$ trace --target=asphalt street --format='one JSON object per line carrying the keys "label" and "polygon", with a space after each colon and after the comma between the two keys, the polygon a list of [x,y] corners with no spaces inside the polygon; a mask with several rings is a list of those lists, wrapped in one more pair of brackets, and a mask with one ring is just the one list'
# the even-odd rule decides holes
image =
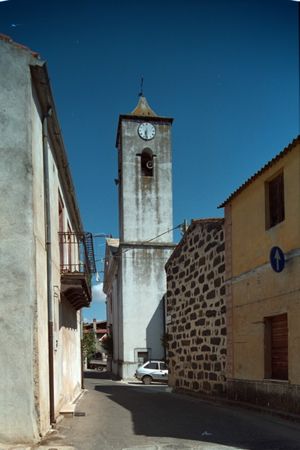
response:
{"label": "asphalt street", "polygon": [[65,419],[57,425],[57,430],[43,444],[42,448],[56,450],[64,447],[79,450],[139,450],[177,449],[212,450],[220,449],[277,450],[300,450],[300,424],[267,414],[234,406],[208,402],[190,396],[174,394],[166,385],[153,384],[145,387],[141,382],[128,383],[111,380],[107,373],[88,372],[85,381],[86,392],[77,404],[76,416]]}

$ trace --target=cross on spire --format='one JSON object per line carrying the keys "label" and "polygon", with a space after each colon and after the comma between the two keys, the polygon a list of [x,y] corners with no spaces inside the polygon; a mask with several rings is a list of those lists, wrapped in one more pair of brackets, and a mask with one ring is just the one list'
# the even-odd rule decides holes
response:
{"label": "cross on spire", "polygon": [[140,90],[139,97],[142,97],[143,95],[143,82],[144,80],[142,75],[141,77]]}

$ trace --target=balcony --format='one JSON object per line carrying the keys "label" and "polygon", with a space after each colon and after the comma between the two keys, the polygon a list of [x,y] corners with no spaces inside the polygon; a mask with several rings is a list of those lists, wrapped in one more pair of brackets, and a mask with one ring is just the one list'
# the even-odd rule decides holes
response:
{"label": "balcony", "polygon": [[96,271],[94,255],[93,242],[91,233],[59,232],[60,257],[61,265],[61,292],[64,296],[76,310],[89,306],[92,298],[91,287],[91,277]]}

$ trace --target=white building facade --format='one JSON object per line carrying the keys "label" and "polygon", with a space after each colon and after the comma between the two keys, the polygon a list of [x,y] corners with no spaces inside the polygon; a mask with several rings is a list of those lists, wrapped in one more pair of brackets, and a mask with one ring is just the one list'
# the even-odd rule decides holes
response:
{"label": "white building facade", "polygon": [[47,433],[61,412],[72,404],[82,390],[80,308],[91,302],[90,273],[93,256],[91,237],[83,233],[81,221],[53,99],[45,62],[40,60],[37,54],[0,34],[0,173],[1,202],[0,207],[0,225],[1,241],[0,277],[2,288],[0,307],[1,326],[0,331],[1,350],[0,355],[1,381],[0,396],[0,443],[35,443]]}
{"label": "white building facade", "polygon": [[150,359],[164,359],[164,351],[162,340],[164,329],[164,303],[163,299],[166,289],[166,279],[164,266],[175,246],[173,242],[172,197],[172,172],[171,131],[172,119],[158,116],[149,106],[145,97],[141,96],[138,105],[131,114],[120,116],[117,135],[119,204],[119,242],[107,241],[104,288],[108,301],[108,321],[111,325],[114,347],[112,370],[122,378],[132,378],[139,362]]}

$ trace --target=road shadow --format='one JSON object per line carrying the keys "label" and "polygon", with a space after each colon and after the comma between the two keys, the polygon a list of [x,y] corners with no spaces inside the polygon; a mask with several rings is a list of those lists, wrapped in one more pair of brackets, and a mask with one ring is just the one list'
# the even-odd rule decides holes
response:
{"label": "road shadow", "polygon": [[103,394],[112,401],[125,408],[131,413],[133,428],[136,435],[190,440],[218,445],[228,446],[235,449],[260,450],[272,449],[281,450],[299,450],[300,434],[300,427],[291,430],[291,435],[287,440],[286,431],[279,419],[252,411],[247,411],[237,407],[220,405],[181,395],[145,390],[139,387],[113,384],[111,385],[96,385],[95,390]]}
{"label": "road shadow", "polygon": [[85,371],[84,372],[84,378],[94,379],[105,380],[109,380],[116,381],[120,379],[111,373],[105,370],[100,371],[95,369],[89,369]]}

